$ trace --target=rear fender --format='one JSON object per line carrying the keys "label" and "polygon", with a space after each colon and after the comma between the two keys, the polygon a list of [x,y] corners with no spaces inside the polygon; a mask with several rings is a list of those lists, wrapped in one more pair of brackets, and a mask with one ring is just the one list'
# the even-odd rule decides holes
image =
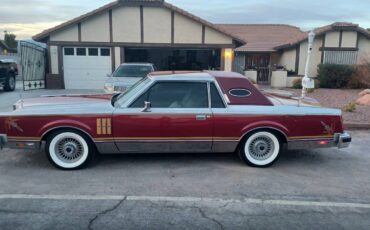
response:
{"label": "rear fender", "polygon": [[289,132],[288,128],[281,124],[276,122],[270,121],[258,121],[260,122],[256,122],[249,124],[242,129],[242,135],[241,139],[243,138],[250,133],[258,129],[271,129],[277,131],[283,135],[287,141],[289,133]]}

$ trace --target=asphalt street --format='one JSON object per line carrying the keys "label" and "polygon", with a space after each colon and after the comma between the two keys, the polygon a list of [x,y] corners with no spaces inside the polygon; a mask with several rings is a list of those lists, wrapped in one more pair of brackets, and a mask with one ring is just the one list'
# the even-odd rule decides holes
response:
{"label": "asphalt street", "polygon": [[370,152],[368,147],[370,131],[353,131],[354,142],[350,148],[341,150],[335,149],[292,151],[286,152],[273,167],[262,169],[252,168],[244,165],[235,154],[161,154],[139,155],[110,155],[100,156],[92,166],[84,170],[70,172],[57,170],[48,163],[43,151],[24,151],[4,149],[0,154],[0,229],[370,229]]}
{"label": "asphalt street", "polygon": [[[0,229],[156,229],[160,230],[165,229],[370,229],[370,153],[369,149],[370,131],[352,131],[353,143],[349,149],[334,149],[310,150],[285,152],[276,164],[269,168],[259,169],[246,166],[235,154],[161,154],[139,155],[101,155],[88,169],[68,172],[56,169],[47,161],[44,151],[27,151],[4,149],[0,151]],[[48,94],[83,93],[95,93],[91,91],[42,90],[23,92],[18,88],[16,92],[8,93],[0,92],[0,111],[10,111],[13,103],[18,100],[21,92],[23,98]]]}

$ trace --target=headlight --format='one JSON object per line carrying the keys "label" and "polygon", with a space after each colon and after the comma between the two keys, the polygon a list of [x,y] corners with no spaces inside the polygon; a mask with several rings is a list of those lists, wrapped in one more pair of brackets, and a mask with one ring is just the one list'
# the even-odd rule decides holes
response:
{"label": "headlight", "polygon": [[108,93],[113,93],[114,91],[114,84],[112,83],[106,83],[104,87],[104,90]]}

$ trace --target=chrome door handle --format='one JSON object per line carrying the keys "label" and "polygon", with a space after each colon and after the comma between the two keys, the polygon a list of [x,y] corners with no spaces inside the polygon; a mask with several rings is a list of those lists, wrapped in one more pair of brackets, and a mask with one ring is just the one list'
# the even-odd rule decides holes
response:
{"label": "chrome door handle", "polygon": [[206,120],[207,118],[207,116],[205,115],[196,115],[196,120]]}

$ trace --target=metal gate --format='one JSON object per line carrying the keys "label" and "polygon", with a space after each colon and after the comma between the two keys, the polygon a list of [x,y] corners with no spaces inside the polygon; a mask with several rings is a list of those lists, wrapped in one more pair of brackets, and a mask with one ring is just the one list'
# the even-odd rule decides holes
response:
{"label": "metal gate", "polygon": [[240,73],[240,74],[244,75],[245,65],[245,55],[243,54],[235,53],[235,58],[233,64],[233,71],[236,72]]}
{"label": "metal gate", "polygon": [[268,84],[270,81],[271,70],[270,67],[270,54],[251,54],[253,55],[248,55],[246,60],[247,66],[251,68],[256,69],[257,73],[257,82],[260,84]]}
{"label": "metal gate", "polygon": [[45,77],[46,59],[46,48],[41,45],[32,42],[24,41],[20,41],[19,45],[19,49],[21,60],[20,65],[21,63],[22,72],[21,70],[23,81],[23,87],[24,91],[38,89],[45,89],[45,82],[46,75]]}

